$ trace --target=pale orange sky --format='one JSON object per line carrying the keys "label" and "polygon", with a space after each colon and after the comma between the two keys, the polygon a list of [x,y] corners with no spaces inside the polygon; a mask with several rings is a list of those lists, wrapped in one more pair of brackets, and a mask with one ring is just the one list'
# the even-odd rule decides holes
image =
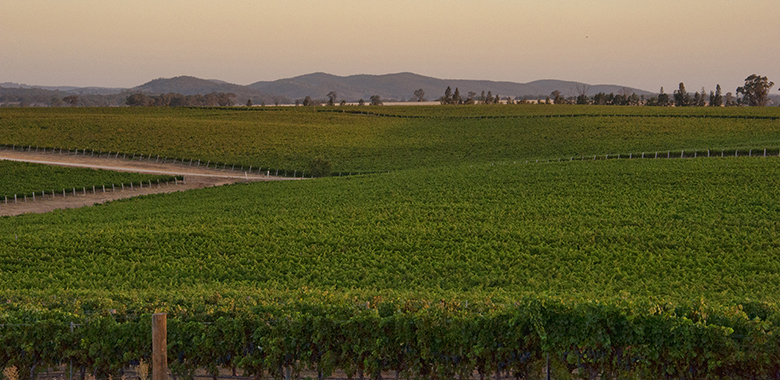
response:
{"label": "pale orange sky", "polygon": [[442,1],[414,0],[362,2],[353,1],[167,0],[3,0],[0,4],[0,81],[44,85],[132,87],[156,78],[188,75],[245,84],[320,71],[338,75],[395,73],[405,71],[442,78],[500,80],[522,82],[544,79],[574,80],[594,84],[618,84],[656,91],[662,86],[670,94],[681,80],[691,92],[721,84],[725,92],[734,90],[751,73],[765,75],[780,85],[780,0],[626,0]]}

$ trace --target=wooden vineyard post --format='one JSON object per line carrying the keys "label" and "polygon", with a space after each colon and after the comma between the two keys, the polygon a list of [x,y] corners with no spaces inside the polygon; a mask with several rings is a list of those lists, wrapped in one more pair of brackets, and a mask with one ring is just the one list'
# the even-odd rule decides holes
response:
{"label": "wooden vineyard post", "polygon": [[168,370],[167,361],[167,313],[157,313],[152,315],[152,332],[153,344],[152,363],[152,380],[167,380],[167,374]]}

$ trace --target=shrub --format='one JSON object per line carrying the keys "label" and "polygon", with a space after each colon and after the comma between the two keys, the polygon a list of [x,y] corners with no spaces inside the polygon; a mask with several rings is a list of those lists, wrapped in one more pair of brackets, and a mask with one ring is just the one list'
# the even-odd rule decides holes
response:
{"label": "shrub", "polygon": [[326,159],[321,157],[317,157],[312,160],[309,165],[309,173],[314,177],[322,177],[329,176],[332,170],[332,166],[330,161]]}

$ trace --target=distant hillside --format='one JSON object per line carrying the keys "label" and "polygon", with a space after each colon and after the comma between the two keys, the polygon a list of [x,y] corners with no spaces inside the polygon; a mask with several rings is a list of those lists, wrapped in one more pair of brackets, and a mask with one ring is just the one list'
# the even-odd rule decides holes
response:
{"label": "distant hillside", "polygon": [[91,107],[102,106],[100,107],[120,106],[125,104],[125,98],[128,94],[124,93],[104,94],[99,94],[84,92],[52,90],[36,87],[29,86],[25,87],[8,87],[0,86],[0,106],[49,107],[58,107],[67,106],[66,102],[62,100],[66,97],[75,95],[78,100],[77,102],[78,106]]}
{"label": "distant hillside", "polygon": [[264,102],[269,105],[277,102],[282,103],[290,103],[290,99],[283,96],[273,95],[266,92],[251,88],[247,86],[238,85],[216,80],[207,80],[189,76],[181,76],[172,78],[162,78],[156,79],[129,90],[133,92],[141,92],[149,94],[176,93],[187,95],[206,94],[216,92],[229,93],[233,93],[237,95],[236,102],[241,105],[251,98],[254,104],[260,104]]}
{"label": "distant hillside", "polygon": [[397,74],[339,76],[323,73],[315,73],[279,80],[258,82],[245,86],[214,79],[202,79],[190,76],[156,79],[131,89],[91,87],[53,86],[33,86],[15,83],[1,83],[0,88],[6,88],[4,92],[26,90],[28,94],[43,90],[53,93],[35,93],[36,100],[31,103],[39,104],[44,97],[54,97],[61,98],[67,95],[92,96],[106,96],[111,98],[110,104],[122,103],[114,98],[127,96],[132,93],[141,92],[151,95],[174,93],[185,95],[207,94],[213,92],[236,93],[235,104],[245,104],[250,98],[254,104],[288,104],[308,96],[322,100],[332,91],[336,92],[339,100],[356,101],[360,99],[368,101],[372,95],[379,95],[386,101],[412,99],[416,90],[423,88],[427,100],[434,100],[442,96],[447,87],[458,88],[464,98],[470,90],[478,94],[483,91],[502,96],[544,98],[556,90],[566,97],[579,95],[578,88],[588,88],[587,95],[592,96],[600,92],[617,94],[622,91],[635,92],[639,95],[652,96],[657,94],[642,90],[616,85],[587,85],[579,82],[555,80],[541,80],[525,83],[473,80],[440,79],[406,72]]}
{"label": "distant hillside", "polygon": [[25,89],[38,89],[50,91],[60,91],[68,94],[89,95],[109,95],[118,94],[126,90],[122,88],[87,87],[61,86],[43,86],[29,85],[17,83],[6,82],[4,83],[0,83],[0,87],[6,88]]}
{"label": "distant hillside", "polygon": [[206,94],[213,92],[236,93],[248,91],[247,87],[239,85],[202,79],[189,76],[181,76],[172,78],[159,78],[146,83],[129,90],[134,91],[138,91],[155,94],[172,92],[184,95]]}
{"label": "distant hillside", "polygon": [[[540,96],[544,97],[557,90],[565,96],[574,96],[578,94],[577,87],[589,86],[588,95],[592,96],[599,92],[614,93],[621,91],[624,87],[616,85],[587,85],[577,82],[554,80],[541,80],[528,83],[503,82],[476,80],[451,80],[428,77],[412,73],[402,73],[382,75],[357,75],[342,77],[324,73],[315,73],[268,82],[257,82],[247,86],[259,91],[281,95],[293,99],[299,99],[309,95],[318,100],[324,98],[329,92],[334,91],[338,94],[338,98],[353,101],[360,99],[368,100],[372,95],[380,95],[383,99],[406,100],[412,98],[415,90],[422,88],[430,101],[442,96],[448,85],[454,90],[456,86],[464,97],[470,90],[478,93],[490,91],[501,96],[526,96],[533,97]],[[639,89],[627,88],[631,92],[635,92],[640,95],[653,95],[653,93]]]}

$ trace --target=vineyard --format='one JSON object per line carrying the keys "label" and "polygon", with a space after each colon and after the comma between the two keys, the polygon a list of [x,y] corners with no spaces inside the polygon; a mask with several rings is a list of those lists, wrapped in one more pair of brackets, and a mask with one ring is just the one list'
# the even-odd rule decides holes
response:
{"label": "vineyard", "polygon": [[16,365],[24,376],[67,365],[102,378],[117,377],[151,353],[150,313],[167,311],[170,370],[176,378],[191,379],[198,369],[217,376],[222,368],[258,378],[328,377],[339,371],[351,378],[542,378],[548,367],[553,378],[623,379],[780,378],[780,307],[780,234],[778,190],[780,186],[780,113],[775,109],[621,109],[614,107],[498,106],[494,107],[428,107],[345,108],[359,113],[320,112],[302,107],[261,112],[220,109],[118,109],[0,110],[0,143],[23,146],[121,152],[189,159],[304,170],[310,157],[325,157],[334,163],[334,172],[374,173],[298,181],[241,184],[152,196],[55,213],[0,218],[0,365]]}
{"label": "vineyard", "polygon": [[[424,116],[419,118],[401,118],[337,112],[318,112],[310,107],[287,107],[265,112],[222,109],[146,109],[126,108],[38,109],[0,109],[0,144],[96,152],[121,152],[128,156],[155,156],[243,167],[268,168],[287,176],[308,171],[312,159],[323,158],[332,163],[332,172],[337,174],[372,173],[420,168],[527,159],[557,159],[562,157],[666,151],[721,149],[762,149],[780,146],[780,114],[774,109],[729,108],[721,110],[723,117],[710,117],[716,110],[703,109],[685,110],[695,117],[681,117],[680,109],[645,107],[597,107],[498,106],[484,107],[345,107],[367,113]],[[637,113],[650,113],[656,117],[630,116]],[[449,117],[437,116],[443,112],[452,113]],[[592,116],[571,116],[595,112]]]}
{"label": "vineyard", "polygon": [[[730,308],[714,308],[699,301],[686,305],[587,302],[571,303],[541,298],[523,298],[511,304],[403,301],[378,299],[360,304],[325,298],[327,302],[278,304],[258,303],[241,312],[230,311],[230,304],[215,305],[210,314],[192,315],[186,309],[172,315],[168,330],[169,366],[174,378],[191,379],[197,369],[204,369],[216,379],[220,368],[239,369],[245,377],[297,378],[303,370],[313,371],[321,379],[341,368],[348,378],[382,378],[382,373],[400,378],[450,379],[457,378],[541,378],[545,371],[557,378],[569,378],[573,373],[582,378],[698,379],[703,378],[774,378],[780,374],[780,343],[776,335],[777,310],[754,304]],[[41,312],[19,311],[3,315],[0,360],[20,367],[23,374],[34,372],[36,367],[54,367],[66,362],[70,368],[85,369],[99,378],[121,375],[122,370],[150,356],[150,314],[114,312],[83,317],[63,312]]]}
{"label": "vineyard", "polygon": [[3,200],[26,197],[58,195],[64,191],[68,193],[75,192],[77,188],[80,193],[87,188],[94,192],[94,188],[100,189],[126,185],[130,187],[133,182],[137,187],[152,182],[156,185],[161,182],[174,181],[174,176],[156,175],[148,175],[99,170],[53,166],[0,160],[0,196]]}

